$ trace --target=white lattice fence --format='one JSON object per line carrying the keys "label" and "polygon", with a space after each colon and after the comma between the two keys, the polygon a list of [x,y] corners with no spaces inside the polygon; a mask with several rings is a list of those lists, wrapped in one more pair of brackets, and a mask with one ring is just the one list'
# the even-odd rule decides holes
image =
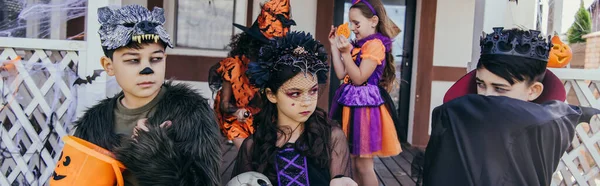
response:
{"label": "white lattice fence", "polygon": [[569,185],[567,186],[576,185],[584,186],[591,185],[596,185],[600,184],[600,169],[598,164],[600,161],[600,115],[593,117],[589,123],[583,123],[578,125],[576,129],[576,135],[571,144],[571,148],[564,154],[559,163],[552,185]]}
{"label": "white lattice fence", "polygon": [[[576,129],[576,136],[573,140],[570,148],[563,156],[554,175],[552,185],[568,186],[575,185],[585,186],[590,185],[600,185],[600,116],[594,116],[591,121],[584,123],[578,125]],[[600,70],[568,69],[551,69],[558,77],[564,81],[564,87],[568,94],[567,102],[571,104],[578,105],[600,109],[600,101],[598,93],[600,82]]]}
{"label": "white lattice fence", "polygon": [[[1,100],[0,111],[0,153],[0,185],[44,185],[51,178],[55,164],[62,149],[62,143],[60,137],[68,134],[71,128],[71,123],[75,114],[76,100],[76,92],[72,85],[74,80],[78,77],[76,73],[81,56],[84,52],[85,43],[80,41],[70,41],[0,38],[0,62],[4,61],[0,83]],[[20,56],[22,60],[14,62],[5,62],[7,60],[16,58]]]}

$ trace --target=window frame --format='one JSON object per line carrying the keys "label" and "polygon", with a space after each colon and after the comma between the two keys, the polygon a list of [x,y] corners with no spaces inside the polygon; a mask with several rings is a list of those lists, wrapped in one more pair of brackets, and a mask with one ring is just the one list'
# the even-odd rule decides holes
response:
{"label": "window frame", "polygon": [[[210,49],[206,49],[183,47],[178,47],[176,46],[172,49],[167,50],[167,54],[172,55],[195,56],[218,57],[227,57],[229,50]],[[168,0],[163,2],[163,6],[165,11],[165,15],[166,19],[165,28],[168,34],[172,37],[174,46],[176,43],[176,34],[177,8],[178,0]],[[248,1],[244,0],[235,0],[234,5],[234,22],[240,24],[245,25],[247,18],[247,11]],[[234,27],[232,34],[237,34],[242,32],[242,31]]]}

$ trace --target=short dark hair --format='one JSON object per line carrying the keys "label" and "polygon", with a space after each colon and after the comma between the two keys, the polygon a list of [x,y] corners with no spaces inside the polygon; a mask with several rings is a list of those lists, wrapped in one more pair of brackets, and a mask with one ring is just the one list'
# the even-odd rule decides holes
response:
{"label": "short dark hair", "polygon": [[[113,55],[115,51],[121,48],[138,49],[136,50],[142,49],[143,45],[147,45],[153,43],[155,43],[150,40],[142,40],[142,42],[141,43],[135,42],[129,42],[129,44],[127,45],[116,49],[108,50],[107,47],[102,47],[104,53],[107,58],[113,59]],[[166,50],[167,46],[167,44],[162,41],[157,42],[162,45],[164,50]]]}
{"label": "short dark hair", "polygon": [[525,81],[526,83],[531,84],[535,82],[542,82],[545,75],[547,61],[540,60],[516,56],[506,55],[502,55],[489,54],[485,55],[481,55],[477,65],[477,69],[481,69],[485,68],[492,73],[508,81],[512,85],[517,82],[521,82]]}

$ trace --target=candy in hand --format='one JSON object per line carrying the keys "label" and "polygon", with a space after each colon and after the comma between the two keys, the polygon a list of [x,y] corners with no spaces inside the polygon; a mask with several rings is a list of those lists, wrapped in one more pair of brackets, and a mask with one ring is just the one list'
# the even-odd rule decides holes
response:
{"label": "candy in hand", "polygon": [[343,24],[338,27],[336,33],[338,35],[342,35],[346,38],[349,38],[351,33],[350,34],[349,23],[347,22]]}

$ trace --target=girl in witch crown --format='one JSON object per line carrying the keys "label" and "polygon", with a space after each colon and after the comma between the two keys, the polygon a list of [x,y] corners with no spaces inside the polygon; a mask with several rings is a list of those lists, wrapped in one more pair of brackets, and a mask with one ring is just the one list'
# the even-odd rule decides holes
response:
{"label": "girl in witch crown", "polygon": [[261,48],[257,62],[251,62],[247,73],[250,78],[250,83],[259,88],[263,104],[262,109],[255,117],[254,123],[258,129],[253,135],[245,140],[240,149],[233,172],[232,177],[248,171],[257,171],[267,176],[274,185],[357,185],[350,177],[350,156],[345,136],[340,127],[334,122],[328,119],[326,113],[321,109],[317,108],[319,85],[326,82],[328,69],[326,62],[327,54],[324,47],[309,34],[293,32],[282,38],[280,38]]}
{"label": "girl in witch crown", "polygon": [[361,185],[379,185],[374,169],[373,156],[391,156],[398,155],[401,151],[400,142],[394,125],[398,122],[395,107],[386,89],[393,84],[395,77],[394,61],[391,52],[392,39],[401,32],[387,16],[381,1],[377,0],[355,0],[349,11],[349,18],[352,25],[350,29],[354,32],[357,40],[351,43],[343,36],[336,36],[333,25],[329,37],[333,58],[333,65],[336,76],[344,81],[337,91],[333,100],[330,113],[332,118],[341,122],[349,143],[353,158],[354,178]]}

